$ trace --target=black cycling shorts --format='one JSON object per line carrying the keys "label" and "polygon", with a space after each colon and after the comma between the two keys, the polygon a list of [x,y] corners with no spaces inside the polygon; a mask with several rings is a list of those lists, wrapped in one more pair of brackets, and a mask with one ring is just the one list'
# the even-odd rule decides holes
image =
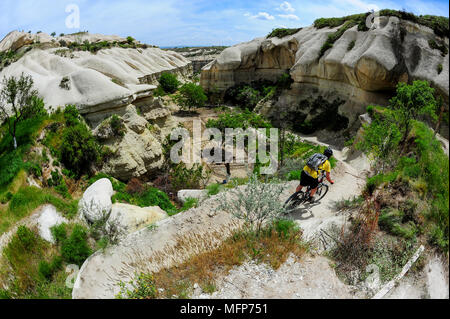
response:
{"label": "black cycling shorts", "polygon": [[316,179],[310,176],[304,171],[303,170],[301,174],[300,185],[303,186],[310,186],[311,189],[318,187],[318,179]]}

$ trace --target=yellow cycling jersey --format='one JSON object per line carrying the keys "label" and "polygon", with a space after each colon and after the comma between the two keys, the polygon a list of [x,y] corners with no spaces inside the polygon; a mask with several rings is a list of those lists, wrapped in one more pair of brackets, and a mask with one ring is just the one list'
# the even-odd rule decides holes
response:
{"label": "yellow cycling jersey", "polygon": [[[318,177],[319,172],[317,171],[315,171],[309,167],[310,166],[305,165],[304,170],[307,174],[313,178],[317,179]],[[318,167],[320,172],[321,171],[323,170],[326,172],[331,172],[331,166],[329,161],[327,159],[323,164]]]}

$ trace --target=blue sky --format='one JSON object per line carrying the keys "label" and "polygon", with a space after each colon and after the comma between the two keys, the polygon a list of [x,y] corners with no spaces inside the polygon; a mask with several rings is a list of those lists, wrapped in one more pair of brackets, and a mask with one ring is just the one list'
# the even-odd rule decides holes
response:
{"label": "blue sky", "polygon": [[[231,45],[265,35],[275,27],[300,27],[310,25],[316,18],[348,15],[367,11],[372,8],[405,9],[416,14],[428,14],[448,16],[449,2],[441,0],[428,1],[420,0],[379,1],[365,0],[327,0],[317,1],[293,0],[289,1],[277,0],[244,1],[184,0],[129,0],[125,1],[111,0],[1,0],[0,5],[0,40],[11,30],[38,31],[64,33],[70,33],[87,30],[92,33],[115,34],[123,36],[131,35],[142,42],[160,46],[209,45]],[[69,14],[65,11],[68,4],[76,4],[80,11],[80,28],[67,28],[65,21]]]}

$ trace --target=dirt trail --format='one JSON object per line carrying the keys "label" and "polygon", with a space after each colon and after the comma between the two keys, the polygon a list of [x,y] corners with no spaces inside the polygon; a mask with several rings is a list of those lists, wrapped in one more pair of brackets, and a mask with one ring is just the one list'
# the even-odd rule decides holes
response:
{"label": "dirt trail", "polygon": [[[214,196],[203,202],[200,206],[157,223],[156,228],[143,230],[130,235],[118,245],[96,253],[90,257],[83,265],[77,278],[73,292],[73,298],[113,298],[119,291],[118,282],[130,282],[136,272],[143,271],[151,272],[183,262],[193,255],[217,247],[231,232],[239,227],[240,223],[232,216],[223,212],[218,213],[214,210],[217,203]],[[318,230],[332,222],[343,223],[345,220],[345,216],[336,215],[333,208],[334,201],[357,195],[363,181],[357,178],[359,172],[352,168],[347,164],[339,161],[333,176],[336,181],[327,195],[321,202],[310,206],[303,211],[293,213],[290,217],[297,221],[304,230],[307,237],[314,236]],[[298,182],[289,182],[283,201],[294,191]],[[338,159],[341,154],[337,153]]]}

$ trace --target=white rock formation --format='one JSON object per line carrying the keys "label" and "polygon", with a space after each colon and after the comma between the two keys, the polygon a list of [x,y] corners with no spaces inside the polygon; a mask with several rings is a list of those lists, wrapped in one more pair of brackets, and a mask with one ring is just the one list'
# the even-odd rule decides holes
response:
{"label": "white rock formation", "polygon": [[42,238],[54,244],[55,240],[52,235],[50,229],[54,226],[64,223],[67,223],[67,219],[66,219],[59,214],[54,206],[50,205],[46,205],[41,208],[41,212],[39,217],[37,221],[38,225],[39,233]]}
{"label": "white rock formation", "polygon": [[[430,28],[393,17],[380,17],[380,26],[366,31],[358,31],[356,26],[349,29],[320,57],[320,51],[328,36],[337,31],[339,27],[317,29],[313,26],[304,28],[295,34],[282,38],[259,38],[227,48],[213,62],[202,68],[201,85],[207,90],[217,89],[222,92],[233,85],[250,82],[259,79],[276,80],[282,73],[289,72],[294,82],[290,91],[284,93],[275,104],[274,110],[299,107],[299,99],[310,99],[319,96],[331,101],[338,97],[347,102],[339,107],[339,113],[345,115],[352,121],[356,121],[358,115],[364,113],[367,106],[372,103],[382,105],[387,103],[399,81],[426,80],[443,95],[447,106],[449,93],[449,54],[442,56],[440,50],[430,48],[427,40],[443,41],[448,48],[449,42],[448,36],[440,40]],[[349,49],[349,44],[355,40],[354,48]],[[438,65],[442,65],[442,73],[438,71]],[[402,42],[402,30],[406,31]]]}
{"label": "white rock formation", "polygon": [[100,179],[87,188],[82,197],[79,203],[79,210],[80,216],[86,219],[91,222],[99,221],[105,214],[109,214],[111,212],[112,204],[111,197],[113,194],[113,188],[111,183],[109,179],[105,178]]}
{"label": "white rock formation", "polygon": [[[39,48],[35,47],[16,62],[0,71],[0,78],[12,76],[18,76],[23,72],[33,77],[35,87],[43,97],[47,107],[55,109],[59,106],[70,104],[76,104],[82,114],[94,113],[126,106],[135,101],[151,95],[160,73],[166,71],[175,73],[182,79],[192,73],[192,66],[189,60],[174,52],[162,50],[154,47],[136,49],[115,47],[108,49],[103,49],[94,54],[84,51],[74,51],[67,55],[65,51],[69,52],[68,47],[59,48],[59,41],[63,40],[69,43],[74,41],[81,43],[85,40],[96,42],[105,40],[110,41],[127,42],[122,38],[97,35],[83,34],[54,38],[44,34],[34,35],[15,31],[9,34],[0,42],[0,51],[15,49],[31,44],[35,41],[40,41],[40,45],[47,42],[50,47]],[[59,85],[63,79],[69,84],[65,89]]]}
{"label": "white rock formation", "polygon": [[161,145],[157,138],[146,129],[141,135],[132,130],[127,130],[127,133],[122,137],[107,142],[107,145],[112,149],[115,154],[103,167],[102,171],[115,177],[122,180],[128,180],[134,177],[139,177],[153,171],[157,170],[162,166],[164,159]]}
{"label": "white rock formation", "polygon": [[158,206],[147,207],[143,208],[131,205],[118,203],[112,205],[112,210],[107,222],[107,230],[113,227],[123,234],[130,234],[158,221],[167,218],[169,215]]}

